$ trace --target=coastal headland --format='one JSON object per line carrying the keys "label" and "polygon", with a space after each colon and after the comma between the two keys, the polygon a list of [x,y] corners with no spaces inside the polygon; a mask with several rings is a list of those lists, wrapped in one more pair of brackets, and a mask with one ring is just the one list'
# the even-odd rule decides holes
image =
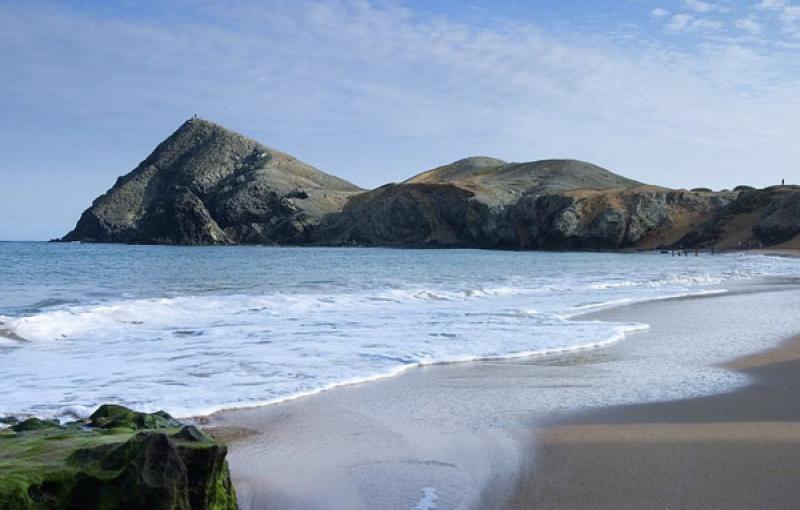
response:
{"label": "coastal headland", "polygon": [[372,190],[366,190],[210,121],[194,118],[185,122],[132,171],[121,177],[82,214],[75,227],[61,241],[186,245],[253,244],[422,247],[462,247],[525,250],[705,249],[798,248],[800,244],[800,187],[785,185],[757,190],[743,183],[715,192],[705,188],[672,189],[628,179],[591,163],[567,159],[515,163],[483,156],[469,157]]}

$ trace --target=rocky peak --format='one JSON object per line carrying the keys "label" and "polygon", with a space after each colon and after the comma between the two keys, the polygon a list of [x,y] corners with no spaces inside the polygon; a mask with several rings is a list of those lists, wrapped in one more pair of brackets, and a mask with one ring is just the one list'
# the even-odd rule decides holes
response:
{"label": "rocky peak", "polygon": [[350,194],[359,192],[360,188],[344,180],[327,174],[288,155],[206,120],[193,118],[184,123],[131,172],[117,180],[116,184],[85,211],[74,230],[65,236],[65,241],[83,241],[176,244],[203,244],[296,242],[310,222],[314,222],[323,215],[340,209]]}

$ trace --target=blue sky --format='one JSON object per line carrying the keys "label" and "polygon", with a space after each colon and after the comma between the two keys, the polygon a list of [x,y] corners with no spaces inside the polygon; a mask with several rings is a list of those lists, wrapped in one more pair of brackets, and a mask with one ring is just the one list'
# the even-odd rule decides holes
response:
{"label": "blue sky", "polygon": [[63,235],[95,197],[132,168],[194,112],[365,187],[401,180],[420,171],[470,155],[489,155],[515,161],[560,157],[584,159],[639,180],[673,187],[757,185],[800,181],[800,0],[455,1],[391,0],[271,1],[8,1],[0,0],[0,179],[4,192],[0,204],[0,239],[45,239]]}

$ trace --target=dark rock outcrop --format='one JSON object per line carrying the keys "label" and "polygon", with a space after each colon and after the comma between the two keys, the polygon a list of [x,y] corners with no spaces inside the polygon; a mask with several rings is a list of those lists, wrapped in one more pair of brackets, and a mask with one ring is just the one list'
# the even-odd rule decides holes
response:
{"label": "dark rock outcrop", "polygon": [[800,247],[800,186],[774,186],[760,190],[743,189],[736,198],[696,229],[689,233],[675,244],[683,246],[704,248],[713,246],[722,249],[758,248],[767,247]]}
{"label": "dark rock outcrop", "polygon": [[227,448],[191,425],[185,426],[164,412],[149,414],[135,412],[120,406],[102,406],[85,422],[77,422],[63,426],[47,421],[33,422],[29,419],[18,423],[30,425],[0,432],[0,510],[46,510],[75,509],[96,510],[116,508],[134,510],[236,510],[236,498],[225,459]]}
{"label": "dark rock outcrop", "polygon": [[371,245],[412,247],[419,246],[438,247],[479,246],[485,244],[482,226],[488,218],[488,209],[484,204],[471,200],[474,194],[470,191],[452,185],[420,183],[422,184],[389,185],[353,198],[340,213],[327,216],[311,233],[308,239],[312,243],[330,245]]}
{"label": "dark rock outcrop", "polygon": [[585,249],[654,248],[671,244],[687,230],[700,223],[702,219],[715,212],[718,205],[716,201],[681,190],[670,190],[649,186],[635,186],[619,190],[583,190],[569,191],[557,194],[529,194],[508,209],[506,225],[514,227],[512,232],[507,228],[501,231],[500,243],[515,248],[564,249]]}
{"label": "dark rock outcrop", "polygon": [[349,196],[361,190],[348,182],[326,174],[287,155],[212,123],[199,119],[190,119],[163,142],[136,169],[119,179],[109,191],[97,199],[82,215],[75,228],[61,240],[70,241],[163,244],[213,244],[299,242],[307,228],[326,214],[340,210]]}

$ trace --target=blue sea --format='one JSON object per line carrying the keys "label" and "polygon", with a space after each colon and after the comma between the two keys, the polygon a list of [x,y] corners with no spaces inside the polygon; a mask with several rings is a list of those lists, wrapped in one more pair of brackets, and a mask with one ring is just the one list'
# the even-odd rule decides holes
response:
{"label": "blue sea", "polygon": [[626,332],[646,328],[646,324],[572,320],[582,312],[645,300],[717,292],[742,279],[798,275],[798,259],[739,254],[676,257],[659,253],[560,253],[464,250],[405,250],[356,248],[214,247],[174,247],[0,242],[0,415],[84,416],[102,402],[117,402],[145,410],[164,409],[178,416],[197,416],[221,409],[265,404],[316,392],[335,386],[389,376],[417,365],[542,354],[596,348],[623,340]]}

